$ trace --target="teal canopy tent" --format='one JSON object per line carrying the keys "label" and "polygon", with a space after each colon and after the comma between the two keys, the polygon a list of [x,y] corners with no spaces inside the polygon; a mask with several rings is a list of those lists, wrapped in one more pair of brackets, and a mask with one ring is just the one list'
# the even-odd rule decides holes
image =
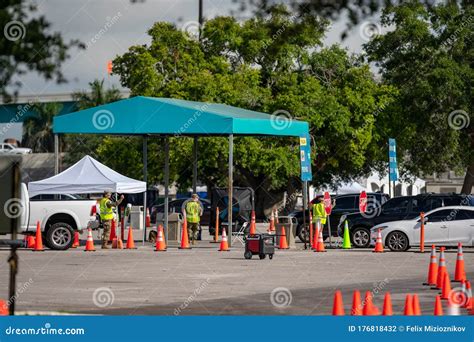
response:
{"label": "teal canopy tent", "polygon": [[[307,122],[295,120],[285,116],[271,115],[221,104],[188,101],[168,98],[158,98],[139,96],[84,110],[57,116],[53,120],[53,131],[55,135],[56,174],[59,170],[59,134],[94,134],[117,135],[139,135],[143,137],[144,182],[147,182],[147,137],[151,135],[163,136],[165,140],[165,161],[164,170],[165,206],[164,210],[165,234],[168,230],[169,147],[169,136],[194,136],[193,161],[193,191],[196,192],[197,178],[197,140],[199,136],[228,136],[229,142],[229,199],[232,199],[233,174],[233,141],[234,135],[258,136],[278,136],[301,137],[308,135],[309,127]],[[228,204],[228,222],[232,222],[232,200]]]}

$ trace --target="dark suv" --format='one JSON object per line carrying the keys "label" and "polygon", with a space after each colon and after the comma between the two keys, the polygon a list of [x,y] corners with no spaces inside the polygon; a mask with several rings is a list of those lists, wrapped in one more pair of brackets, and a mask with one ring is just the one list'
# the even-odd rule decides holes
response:
{"label": "dark suv", "polygon": [[[341,216],[352,213],[359,212],[359,193],[348,194],[331,196],[335,203],[330,216],[331,234],[333,236],[338,236],[338,227]],[[295,211],[289,214],[290,217],[295,217],[297,220],[297,228],[296,233],[301,241],[309,241],[309,233],[308,229],[309,213],[306,209],[306,227],[303,226],[303,213],[300,209],[299,211]],[[389,199],[389,195],[379,192],[367,193],[367,199],[368,211],[372,210],[376,210],[375,206],[379,206],[384,203]],[[326,224],[323,231],[323,239],[327,238],[329,234],[328,224]],[[313,204],[317,202],[319,197],[315,197],[310,203]]]}
{"label": "dark suv", "polygon": [[414,218],[420,215],[420,212],[427,212],[438,207],[449,206],[457,206],[461,205],[474,206],[474,197],[471,195],[449,194],[436,194],[430,193],[411,196],[405,196],[392,198],[386,202],[374,211],[367,211],[364,215],[358,212],[352,214],[344,215],[339,223],[338,230],[341,235],[344,225],[343,221],[347,219],[352,243],[355,247],[361,248],[370,246],[370,229],[376,225],[387,222]]}

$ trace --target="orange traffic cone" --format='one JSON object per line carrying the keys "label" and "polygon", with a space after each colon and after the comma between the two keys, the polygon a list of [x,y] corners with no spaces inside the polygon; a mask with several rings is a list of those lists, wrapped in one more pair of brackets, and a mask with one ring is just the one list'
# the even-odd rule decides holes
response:
{"label": "orange traffic cone", "polygon": [[251,217],[251,222],[250,227],[249,234],[253,235],[256,234],[256,219],[255,212],[256,211],[252,210]]}
{"label": "orange traffic cone", "polygon": [[429,268],[428,273],[427,282],[422,284],[425,285],[436,286],[438,272],[438,268],[436,252],[436,247],[437,246],[433,245],[431,247],[431,251]]}
{"label": "orange traffic cone", "polygon": [[148,209],[147,207],[146,212],[145,224],[147,228],[150,227],[151,227],[151,218],[149,208]]}
{"label": "orange traffic cone", "polygon": [[80,232],[76,231],[74,233],[74,240],[72,245],[71,248],[76,248],[80,246],[79,233]]}
{"label": "orange traffic cone", "polygon": [[88,228],[88,234],[86,243],[85,247],[85,251],[95,251],[94,242],[92,234],[92,232],[91,228]]}
{"label": "orange traffic cone", "polygon": [[282,225],[282,230],[281,234],[280,239],[279,249],[289,249],[288,243],[287,243],[285,227],[283,226]]}
{"label": "orange traffic cone", "polygon": [[163,228],[160,224],[157,229],[157,237],[156,242],[155,251],[166,251],[167,249],[166,242],[164,239]]}
{"label": "orange traffic cone", "polygon": [[419,301],[419,298],[417,294],[414,294],[412,298],[413,311],[413,315],[417,315],[415,316],[421,315],[421,309]]}
{"label": "orange traffic cone", "polygon": [[30,235],[28,235],[27,238],[27,248],[31,248],[34,249],[35,247],[35,240],[34,236]]}
{"label": "orange traffic cone", "polygon": [[462,243],[458,243],[458,248],[456,264],[455,268],[455,272],[454,281],[457,282],[461,282],[461,281],[466,279],[466,275],[464,265],[464,260],[462,247]]}
{"label": "orange traffic cone", "polygon": [[466,280],[465,283],[465,287],[467,295],[467,298],[466,303],[464,307],[468,310],[474,310],[474,299],[472,295],[472,290],[470,281]]}
{"label": "orange traffic cone", "polygon": [[409,316],[413,316],[413,299],[411,295],[409,294],[407,294],[406,297],[404,311],[404,315]]}
{"label": "orange traffic cone", "polygon": [[363,315],[366,316],[374,315],[374,308],[372,300],[372,295],[371,291],[366,291],[364,301],[363,311]]}
{"label": "orange traffic cone", "polygon": [[355,290],[353,293],[353,299],[352,304],[351,315],[356,316],[362,315],[362,307],[361,298],[359,290]]}
{"label": "orange traffic cone", "polygon": [[438,295],[436,295],[434,311],[434,315],[437,316],[443,316],[443,310],[440,296]]}
{"label": "orange traffic cone", "polygon": [[118,241],[117,237],[113,237],[115,238],[112,240],[112,249],[117,249],[118,247]]}
{"label": "orange traffic cone", "polygon": [[7,302],[3,301],[5,300],[0,300],[0,316],[5,316],[9,315],[9,310]]}
{"label": "orange traffic cone", "polygon": [[271,211],[270,221],[269,225],[268,232],[271,233],[275,231],[274,224],[274,210]]}
{"label": "orange traffic cone", "polygon": [[445,255],[444,253],[445,247],[441,247],[440,250],[440,254],[438,271],[437,278],[436,286],[433,288],[437,289],[441,289],[443,286],[443,281],[444,275],[447,271],[446,264]]}
{"label": "orange traffic cone", "polygon": [[113,241],[116,237],[116,222],[114,218],[111,223],[111,230],[109,240],[109,242],[113,242]]}
{"label": "orange traffic cone", "polygon": [[321,228],[319,231],[319,235],[317,243],[315,252],[326,252],[323,239],[322,230]]}
{"label": "orange traffic cone", "polygon": [[42,234],[39,220],[37,223],[36,237],[35,241],[35,245],[33,251],[44,251],[42,240]]}
{"label": "orange traffic cone", "polygon": [[385,294],[384,301],[382,315],[386,316],[390,316],[393,315],[393,312],[391,298],[390,292],[388,292]]}
{"label": "orange traffic cone", "polygon": [[225,228],[224,230],[223,228],[222,233],[222,238],[220,246],[219,251],[230,251],[229,249],[227,237]]}
{"label": "orange traffic cone", "polygon": [[381,231],[379,228],[378,231],[376,240],[376,244],[374,249],[373,252],[378,253],[383,253],[384,251],[384,247],[383,247]]}
{"label": "orange traffic cone", "polygon": [[122,249],[124,248],[123,244],[123,240],[119,238],[117,240],[117,249]]}
{"label": "orange traffic cone", "polygon": [[343,304],[342,295],[340,290],[338,290],[335,292],[333,305],[332,315],[337,316],[341,316],[345,315]]}
{"label": "orange traffic cone", "polygon": [[131,225],[130,225],[128,233],[127,241],[125,249],[138,249],[135,246],[133,235],[133,229]]}
{"label": "orange traffic cone", "polygon": [[451,291],[451,286],[450,282],[449,275],[446,271],[444,274],[443,286],[442,288],[441,299],[446,300],[449,298],[449,295]]}
{"label": "orange traffic cone", "polygon": [[187,226],[186,215],[184,215],[184,218],[182,227],[182,231],[181,244],[179,248],[180,249],[191,249],[190,245],[189,244],[188,231]]}

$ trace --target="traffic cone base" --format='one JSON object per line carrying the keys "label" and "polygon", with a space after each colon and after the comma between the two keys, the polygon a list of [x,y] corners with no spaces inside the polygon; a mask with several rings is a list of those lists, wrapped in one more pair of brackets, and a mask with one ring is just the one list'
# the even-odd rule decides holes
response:
{"label": "traffic cone base", "polygon": [[33,251],[44,251],[42,240],[42,234],[39,220],[37,223],[36,237],[35,240],[35,245]]}

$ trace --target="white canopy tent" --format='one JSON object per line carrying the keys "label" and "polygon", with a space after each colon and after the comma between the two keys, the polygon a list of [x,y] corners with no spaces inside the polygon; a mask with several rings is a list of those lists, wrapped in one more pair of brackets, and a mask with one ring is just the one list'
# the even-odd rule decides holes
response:
{"label": "white canopy tent", "polygon": [[52,177],[42,180],[28,183],[29,197],[41,194],[69,194],[96,193],[104,191],[109,191],[119,193],[140,193],[146,191],[146,183],[122,175],[87,155],[71,167],[60,173]]}

